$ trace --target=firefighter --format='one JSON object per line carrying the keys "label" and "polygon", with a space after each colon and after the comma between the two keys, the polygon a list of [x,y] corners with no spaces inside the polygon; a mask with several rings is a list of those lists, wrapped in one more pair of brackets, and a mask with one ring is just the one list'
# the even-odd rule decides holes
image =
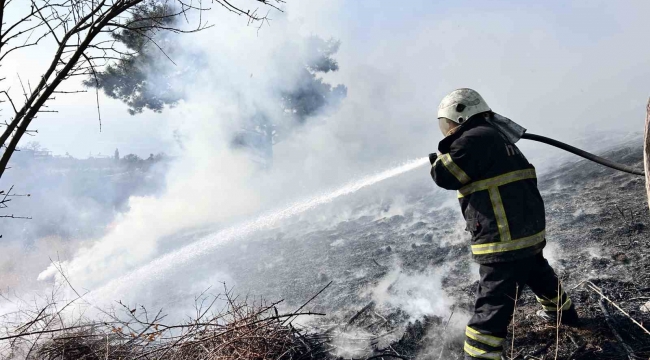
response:
{"label": "firefighter", "polygon": [[575,326],[579,320],[574,304],[559,283],[557,276],[542,254],[545,243],[545,212],[543,200],[538,190],[535,169],[516,146],[494,125],[495,114],[476,91],[469,89],[458,89],[446,96],[440,104],[438,112],[439,125],[444,137],[438,147],[438,152],[430,155],[432,177],[436,184],[445,189],[458,191],[458,196],[467,231],[472,232],[471,249],[473,258],[480,266],[480,278],[473,315],[466,328],[464,349],[466,359],[501,359],[503,345],[515,306],[515,299],[519,298],[523,287],[529,286],[543,308],[536,313],[548,322],[557,322],[558,316],[562,323]]}

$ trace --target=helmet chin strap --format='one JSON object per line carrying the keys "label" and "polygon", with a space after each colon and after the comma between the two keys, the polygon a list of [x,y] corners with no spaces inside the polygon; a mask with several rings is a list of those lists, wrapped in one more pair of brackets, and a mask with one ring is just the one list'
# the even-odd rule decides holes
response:
{"label": "helmet chin strap", "polygon": [[445,135],[445,137],[449,136],[455,133],[460,127],[460,126],[461,125],[457,126],[449,130]]}

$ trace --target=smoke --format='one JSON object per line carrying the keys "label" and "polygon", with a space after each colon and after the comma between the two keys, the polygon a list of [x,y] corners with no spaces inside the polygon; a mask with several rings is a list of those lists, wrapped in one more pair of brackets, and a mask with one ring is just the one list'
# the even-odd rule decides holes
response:
{"label": "smoke", "polygon": [[[104,301],[108,298],[125,294],[127,288],[151,286],[150,282],[156,282],[153,286],[160,286],[160,281],[170,281],[166,277],[174,270],[173,276],[188,276],[187,272],[195,277],[205,275],[196,270],[198,261],[209,255],[226,242],[245,239],[256,231],[263,230],[275,225],[280,221],[329,202],[339,197],[350,194],[381,181],[417,168],[424,164],[428,159],[424,158],[408,162],[403,165],[351,183],[331,192],[298,202],[283,209],[276,210],[241,224],[227,228],[175,251],[166,254],[123,276],[118,277],[111,267],[105,270],[104,266],[114,266],[116,259],[122,265],[128,266],[127,271],[144,262],[149,254],[137,253],[141,258],[136,258],[132,255],[123,255],[122,249],[129,246],[131,238],[125,241],[119,238],[109,239],[118,242],[101,241],[95,244],[88,254],[83,254],[69,264],[53,264],[38,276],[40,280],[57,275],[58,268],[64,267],[70,272],[69,277],[87,284],[91,281],[95,281],[102,276],[104,281],[111,279],[109,283],[91,294],[94,298],[93,302]],[[150,247],[166,233],[157,232],[153,237],[143,239],[151,242]],[[161,227],[158,231],[178,231],[178,224],[167,227]],[[139,204],[143,209],[155,208],[161,203]],[[109,261],[114,262],[107,264],[103,259],[107,251],[111,251]],[[133,230],[135,226],[128,217],[127,230]],[[97,268],[97,273],[89,273],[89,269]],[[135,221],[145,221],[149,218],[136,218]],[[118,233],[119,236],[125,237],[127,233]],[[152,215],[145,211],[145,215]],[[83,274],[84,278],[76,274]],[[108,235],[114,235],[115,231]]]}
{"label": "smoke", "polygon": [[379,305],[393,309],[400,309],[408,314],[413,319],[421,319],[425,316],[444,316],[450,313],[453,302],[446,294],[441,285],[441,279],[446,271],[442,268],[437,268],[427,269],[425,272],[413,274],[404,273],[399,263],[374,287],[370,290],[372,299]]}
{"label": "smoke", "polygon": [[[398,155],[379,161],[358,162],[356,151],[349,151],[336,146],[347,143],[347,137],[338,138],[356,126],[348,121],[355,113],[314,116],[314,120],[295,130],[296,134],[276,145],[273,168],[265,172],[260,171],[251,157],[230,147],[232,136],[243,122],[262,110],[270,117],[281,117],[275,93],[290,84],[299,82],[304,71],[304,56],[294,56],[303,52],[301,25],[280,16],[272,28],[261,30],[242,28],[238,19],[223,17],[209,34],[201,33],[182,45],[188,48],[187,54],[196,54],[199,48],[204,55],[202,62],[210,66],[201,69],[183,92],[187,97],[174,108],[164,111],[170,133],[181,134],[183,148],[171,166],[165,178],[167,189],[160,196],[130,197],[127,211],[117,216],[109,232],[95,239],[85,242],[73,258],[62,263],[71,282],[84,289],[93,290],[179,248],[197,238],[169,240],[184,230],[203,227],[222,228],[280,203],[286,203],[347,181],[364,173],[375,172],[400,159]],[[184,276],[196,277],[190,270],[176,270],[172,273],[165,272],[165,282],[176,283]],[[56,268],[52,266],[38,276],[42,280],[56,276]],[[195,64],[192,59],[174,58],[178,64]],[[156,262],[158,266],[166,269],[175,264]],[[158,269],[149,267],[150,273],[163,275]],[[212,49],[215,43],[220,44],[218,51]],[[160,258],[170,261],[171,255]],[[110,294],[119,297],[125,294]]]}
{"label": "smoke", "polygon": [[[121,274],[125,271],[139,266],[157,255],[157,244],[163,237],[172,235],[182,229],[201,225],[214,224],[254,210],[259,201],[255,193],[239,185],[245,183],[253,167],[242,165],[247,163],[240,154],[217,159],[199,154],[195,154],[198,161],[190,163],[178,161],[171,166],[170,173],[181,172],[186,175],[179,179],[172,176],[168,177],[168,186],[165,194],[160,197],[132,197],[129,201],[129,211],[117,217],[111,231],[90,246],[80,250],[66,268],[74,282],[85,288],[91,289],[105,281]],[[228,174],[228,180],[214,176],[215,168]],[[48,272],[41,274],[40,279],[52,274],[53,268]]]}

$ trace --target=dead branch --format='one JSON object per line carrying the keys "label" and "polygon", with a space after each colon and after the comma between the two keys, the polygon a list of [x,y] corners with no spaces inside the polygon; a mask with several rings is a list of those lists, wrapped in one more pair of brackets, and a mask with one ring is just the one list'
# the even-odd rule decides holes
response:
{"label": "dead branch", "polygon": [[[42,110],[47,101],[55,100],[51,95],[55,93],[74,93],[80,91],[61,91],[56,89],[65,81],[76,76],[94,76],[112,62],[132,54],[116,46],[116,41],[109,36],[120,31],[135,31],[153,42],[153,36],[162,30],[177,33],[189,33],[204,30],[211,26],[203,22],[202,12],[210,10],[199,3],[180,0],[171,0],[164,2],[145,0],[123,0],[117,1],[95,0],[30,0],[29,12],[16,16],[14,23],[5,23],[5,12],[11,1],[0,0],[0,62],[12,53],[28,47],[39,46],[46,38],[58,45],[51,57],[49,66],[33,88],[28,80],[26,87],[20,80],[24,103],[20,105],[14,102],[7,89],[0,90],[10,102],[15,113],[0,136],[0,147],[4,148],[0,161],[0,179],[6,169],[10,159],[23,135],[29,132],[29,126],[39,113],[52,112],[57,110]],[[233,13],[247,17],[250,22],[264,22],[268,20],[266,16],[258,16],[255,11],[247,10],[227,1],[217,1],[221,6]],[[189,13],[198,13],[198,24],[190,28],[172,25],[169,19],[181,18],[189,19]],[[159,14],[154,12],[151,16],[140,16],[144,9],[158,7],[173,9]],[[282,4],[283,0],[256,0],[262,4],[281,11],[276,4]],[[101,112],[97,103],[99,123],[101,132]]]}
{"label": "dead branch", "polygon": [[[66,319],[53,301],[41,308],[31,311],[21,310],[18,314],[24,321],[14,325],[7,322],[7,315],[0,317],[0,331],[12,332],[0,338],[0,346],[4,343],[13,354],[24,354],[26,359],[66,359],[88,357],[100,359],[179,359],[210,358],[230,360],[243,358],[266,360],[274,359],[319,358],[317,354],[323,353],[323,343],[320,336],[302,331],[291,325],[284,325],[283,320],[299,315],[325,315],[311,312],[293,312],[286,314],[278,314],[273,303],[269,304],[263,300],[251,301],[247,298],[240,299],[227,288],[225,293],[209,299],[203,294],[195,299],[196,317],[184,323],[164,324],[165,315],[159,310],[150,317],[145,307],[133,307],[120,302],[121,312],[103,312],[109,316],[110,321],[95,320],[84,318]],[[218,302],[223,302],[226,306],[220,310],[215,309]]]}
{"label": "dead branch", "polygon": [[602,290],[590,281],[586,281],[587,287],[598,294],[602,298],[606,300],[622,313],[635,324],[641,328],[646,334],[650,335],[650,331],[649,331],[640,323],[634,319],[625,311],[613,301],[603,294]]}
{"label": "dead branch", "polygon": [[628,359],[635,360],[634,352],[627,344],[623,339],[616,328],[613,320],[606,306],[605,301],[603,296],[599,301],[599,305],[605,317],[606,322],[612,332],[619,343],[623,348],[626,354]]}
{"label": "dead branch", "polygon": [[375,305],[375,301],[371,301],[360,310],[353,316],[350,319],[347,323],[344,329],[345,332],[345,328],[346,330],[348,326],[352,325],[357,318],[370,309]]}
{"label": "dead branch", "polygon": [[[294,315],[298,316],[300,311],[307,305],[323,292],[325,290],[334,282],[332,281],[329,282],[329,283],[318,292],[311,298],[301,306],[294,312]],[[293,320],[289,320],[292,318],[290,317],[284,322],[289,321],[290,324]]]}
{"label": "dead branch", "polygon": [[[163,31],[175,33],[191,33],[207,29],[213,26],[204,22],[202,13],[211,9],[203,6],[201,1],[169,0],[164,1],[146,0],[121,0],[117,1],[97,0],[29,0],[24,8],[16,7],[12,0],[0,0],[0,63],[12,54],[30,47],[44,48],[42,57],[48,61],[46,69],[32,86],[33,79],[24,81],[17,73],[21,93],[10,93],[10,88],[0,89],[3,98],[0,103],[7,102],[11,105],[12,117],[4,121],[4,128],[0,136],[0,146],[3,150],[0,156],[0,180],[7,169],[12,156],[18,149],[18,145],[25,135],[33,135],[30,125],[39,115],[59,112],[47,106],[56,100],[53,94],[75,94],[86,90],[59,90],[61,84],[75,77],[93,77],[96,85],[95,92],[99,131],[103,131],[99,97],[98,74],[112,64],[136,54],[120,46],[114,37],[125,31],[133,31],[146,38],[173,62],[156,42],[153,37]],[[241,8],[230,2],[217,1],[220,5],[233,13],[247,17],[250,23],[268,23],[267,16],[258,16],[257,12]],[[197,26],[183,27],[181,22],[172,20],[184,18],[188,24],[191,13],[199,16]],[[275,4],[281,5],[284,0],[256,0],[264,5],[282,11]],[[47,54],[51,44],[56,44],[53,54]],[[4,218],[28,218],[11,215],[3,215]],[[7,11],[24,12],[5,16]],[[152,10],[149,16],[142,16]],[[157,9],[165,9],[161,14]]]}

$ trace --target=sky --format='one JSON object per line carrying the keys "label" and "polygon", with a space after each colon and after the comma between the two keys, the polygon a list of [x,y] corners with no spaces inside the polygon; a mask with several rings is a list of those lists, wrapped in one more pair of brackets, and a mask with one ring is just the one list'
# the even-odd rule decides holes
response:
{"label": "sky", "polygon": [[[333,78],[349,86],[351,97],[348,106],[353,108],[356,96],[385,96],[390,104],[374,110],[386,113],[392,127],[405,136],[431,128],[428,150],[439,140],[435,127],[435,113],[438,102],[446,93],[458,87],[472,87],[479,91],[495,110],[520,122],[531,130],[561,137],[568,132],[579,132],[640,129],[647,95],[644,89],[650,75],[646,65],[650,51],[644,45],[649,26],[643,16],[650,6],[642,1],[553,1],[549,2],[477,1],[432,2],[414,1],[406,3],[391,1],[290,1],[284,6],[285,14],[270,15],[277,18],[259,32],[259,42],[277,35],[285,26],[276,24],[289,20],[298,25],[300,33],[340,39],[342,44],[338,57],[342,69]],[[59,112],[42,117],[33,123],[40,135],[28,141],[37,141],[58,154],[69,153],[80,158],[91,154],[110,154],[118,147],[123,154],[136,153],[143,156],[153,153],[175,151],[173,137],[175,114],[146,112],[132,117],[121,102],[100,96],[103,127],[100,133],[94,93],[59,97],[54,105]],[[38,76],[35,70],[46,58],[40,49],[11,56],[3,71],[11,80],[13,73],[22,73],[28,63],[27,73],[34,79]],[[246,33],[257,32],[242,21],[231,30]],[[225,12],[215,9],[214,18],[229,16]],[[394,112],[402,103],[411,109]],[[188,42],[203,35],[187,35]],[[401,146],[393,142],[376,146]],[[250,70],[243,66],[239,71],[246,74]],[[366,127],[372,120],[359,120]],[[357,117],[370,117],[362,112]]]}
{"label": "sky", "polygon": [[[178,157],[165,176],[166,188],[159,196],[132,196],[127,211],[117,214],[102,237],[78,240],[69,258],[61,259],[71,281],[83,289],[94,290],[164,255],[161,242],[186,229],[228,225],[309,195],[319,194],[367,174],[374,173],[434,152],[441,137],[436,118],[437,104],[449,91],[466,86],[479,91],[493,110],[518,122],[531,132],[597,150],[628,135],[641,136],[650,79],[650,47],[644,46],[650,25],[643,16],[650,10],[650,3],[639,1],[551,1],[547,2],[479,1],[430,2],[418,1],[287,0],[282,13],[271,11],[271,23],[259,30],[216,6],[206,17],[215,27],[183,37],[174,62],[188,64],[199,50],[207,64],[187,86],[186,99],[173,109],[130,116],[122,103],[100,95],[102,129],[100,133],[94,93],[59,96],[52,105],[60,112],[43,114],[32,123],[39,133],[25,141],[37,141],[55,153],[84,157],[90,154],[135,153],[143,157],[163,151]],[[341,40],[341,48],[335,56],[341,70],[323,76],[328,83],[346,85],[349,93],[335,112],[312,119],[274,147],[273,168],[260,172],[248,157],[228,147],[239,120],[253,115],[256,108],[273,109],[273,93],[278,87],[299,79],[296,69],[301,69],[302,40],[310,35]],[[15,93],[21,87],[13,73],[34,82],[47,59],[47,46],[11,56],[0,70]],[[560,151],[521,142],[522,149],[534,164],[557,160]],[[211,278],[192,282],[188,294],[221,279]],[[182,282],[187,273],[161,275],[165,280]],[[39,280],[56,278],[55,268],[43,269]],[[184,147],[178,147],[173,134],[182,135]],[[215,269],[214,274],[227,274],[228,269]],[[427,170],[416,174],[428,178]]]}

